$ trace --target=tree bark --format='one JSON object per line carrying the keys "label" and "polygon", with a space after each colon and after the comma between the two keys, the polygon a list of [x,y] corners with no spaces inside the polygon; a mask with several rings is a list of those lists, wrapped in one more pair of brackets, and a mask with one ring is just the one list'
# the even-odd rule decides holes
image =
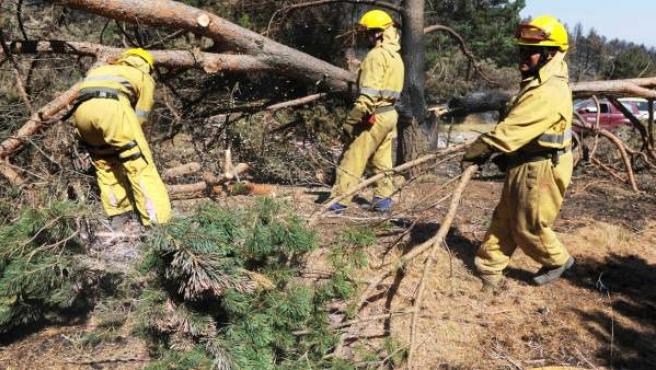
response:
{"label": "tree bark", "polygon": [[274,41],[254,32],[236,25],[214,14],[174,1],[167,0],[149,1],[117,0],[110,1],[102,0],[57,0],[53,2],[69,7],[93,13],[118,20],[143,25],[162,26],[186,30],[212,39],[217,43],[236,50],[256,56],[274,68],[292,77],[314,82],[325,81],[327,87],[337,90],[349,90],[354,83],[355,75],[350,72],[319,59]]}
{"label": "tree bark", "polygon": [[402,41],[402,54],[405,66],[405,77],[404,88],[399,107],[400,119],[399,142],[397,156],[397,162],[407,162],[417,158],[426,147],[427,139],[421,127],[425,125],[426,105],[424,97],[425,75],[424,38],[424,0],[404,0],[405,16],[403,24]]}
{"label": "tree bark", "polygon": [[[201,68],[208,73],[215,73],[221,71],[244,72],[266,72],[274,69],[268,64],[255,57],[247,55],[206,53],[195,50],[148,50],[153,56],[157,65],[170,68]],[[88,42],[75,42],[52,40],[50,41],[14,41],[9,44],[9,50],[14,54],[35,54],[39,55],[52,54],[62,54],[95,57],[104,61],[109,62],[116,60],[125,49],[112,47]]]}
{"label": "tree bark", "polygon": [[[656,91],[652,90],[656,85],[656,78],[640,78],[635,79],[596,81],[569,83],[575,98],[584,98],[596,95],[619,96],[627,95],[648,98],[656,98]],[[490,90],[491,91],[475,92],[462,97],[452,99],[449,103],[450,110],[462,114],[475,113],[505,109],[505,105],[516,91],[512,91]]]}
{"label": "tree bark", "polygon": [[573,94],[578,98],[589,97],[593,95],[625,95],[638,96],[646,98],[656,98],[656,91],[651,90],[649,87],[654,86],[652,79],[635,79],[631,80],[615,80],[601,81],[581,82],[570,84]]}

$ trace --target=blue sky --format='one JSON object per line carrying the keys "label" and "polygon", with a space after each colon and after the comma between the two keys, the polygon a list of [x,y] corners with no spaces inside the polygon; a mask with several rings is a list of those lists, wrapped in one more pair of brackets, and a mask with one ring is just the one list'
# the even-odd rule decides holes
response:
{"label": "blue sky", "polygon": [[521,13],[522,17],[535,16],[543,14],[552,14],[567,24],[571,30],[578,21],[583,25],[586,35],[590,28],[596,29],[598,33],[610,39],[617,38],[630,41],[650,47],[656,47],[656,0],[624,0],[620,1],[614,0],[526,0],[526,7]]}

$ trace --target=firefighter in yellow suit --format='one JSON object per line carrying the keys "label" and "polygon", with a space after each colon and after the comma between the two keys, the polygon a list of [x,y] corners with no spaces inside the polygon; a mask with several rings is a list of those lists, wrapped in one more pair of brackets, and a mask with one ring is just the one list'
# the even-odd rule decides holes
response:
{"label": "firefighter in yellow suit", "polygon": [[[399,98],[403,87],[404,77],[404,65],[399,53],[400,49],[399,35],[390,15],[380,10],[372,10],[363,15],[358,24],[360,31],[365,33],[373,47],[362,62],[358,77],[359,95],[344,125],[344,131],[352,141],[345,152],[337,169],[336,179],[331,196],[335,197],[348,193],[359,183],[368,163],[376,174],[392,169],[392,144],[395,136],[398,114],[394,108],[395,103]],[[375,210],[383,212],[388,211],[392,204],[393,184],[390,177],[386,176],[377,182],[372,205]],[[339,213],[346,209],[351,200],[345,199],[329,208],[335,213]]]}
{"label": "firefighter in yellow suit", "polygon": [[141,126],[147,121],[154,102],[155,83],[151,75],[154,65],[154,60],[151,54],[143,49],[127,49],[116,63],[102,66],[90,70],[85,78],[79,85],[79,94],[74,115],[77,134],[91,155],[96,172],[103,207],[111,220],[123,220],[130,216],[135,208],[143,225],[159,224],[166,223],[171,218],[171,208],[168,194],[156,168]]}
{"label": "firefighter in yellow suit", "polygon": [[463,166],[485,163],[495,151],[503,154],[496,163],[505,168],[506,177],[500,201],[494,212],[491,226],[475,258],[475,264],[484,284],[484,290],[494,290],[502,280],[502,273],[517,247],[543,266],[533,279],[536,284],[541,285],[552,282],[573,266],[574,260],[557,237],[552,227],[561,207],[565,192],[570,182],[573,168],[573,160],[570,148],[572,140],[572,95],[568,83],[568,69],[564,59],[568,46],[567,29],[553,16],[541,16],[527,23],[520,24],[516,34],[520,57],[519,68],[523,77],[519,94],[511,100],[507,116],[490,132],[482,135],[469,147],[463,159]]}

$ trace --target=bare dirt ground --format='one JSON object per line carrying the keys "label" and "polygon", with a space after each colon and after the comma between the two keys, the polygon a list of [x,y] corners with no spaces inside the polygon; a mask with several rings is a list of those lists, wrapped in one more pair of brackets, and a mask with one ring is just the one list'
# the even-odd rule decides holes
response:
{"label": "bare dirt ground", "polygon": [[[548,366],[567,366],[591,369],[655,369],[656,362],[656,252],[653,248],[656,241],[656,203],[653,196],[634,194],[621,184],[605,178],[578,175],[574,178],[555,228],[578,263],[570,276],[545,287],[531,286],[530,277],[540,267],[518,250],[508,271],[505,289],[496,295],[480,293],[481,284],[473,272],[473,256],[489,224],[502,185],[499,177],[476,178],[468,187],[444,248],[439,251],[428,281],[419,321],[416,358],[418,369],[527,369]],[[448,195],[453,186],[442,189],[437,185],[458,174],[453,163],[407,186],[397,197],[396,210],[388,221],[360,207],[353,207],[344,216],[323,218],[317,226],[326,244],[343,229],[359,225],[375,229],[380,242],[366,250],[370,265],[356,277],[364,280],[375,275],[377,269],[433,235],[446,211],[447,201],[437,202]],[[143,367],[148,359],[146,344],[126,333],[115,333],[112,340],[93,345],[81,339],[95,327],[91,317],[69,326],[43,328],[0,346],[0,369],[134,369]],[[407,311],[412,305],[414,293],[422,273],[424,258],[418,258],[404,271],[387,280],[357,317],[362,319],[383,313]],[[391,335],[407,347],[410,322],[410,315],[399,315],[383,321],[365,321],[350,328],[349,348],[378,348],[385,337]],[[317,201],[328,189],[277,187],[277,197],[287,200],[300,214],[308,216],[318,208]],[[324,248],[313,254],[307,269],[323,268],[322,260],[329,252]],[[252,202],[253,197],[236,196],[218,200],[227,207]],[[177,210],[194,208],[195,200],[175,203]]]}

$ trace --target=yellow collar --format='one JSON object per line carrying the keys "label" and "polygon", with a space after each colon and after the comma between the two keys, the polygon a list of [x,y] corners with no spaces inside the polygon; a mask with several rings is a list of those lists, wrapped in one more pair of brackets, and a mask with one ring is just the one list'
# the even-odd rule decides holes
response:
{"label": "yellow collar", "polygon": [[567,63],[564,61],[565,53],[561,52],[557,52],[555,56],[539,70],[538,75],[525,78],[521,82],[522,90],[524,90],[542,85],[551,78],[561,78],[567,81],[569,78]]}

